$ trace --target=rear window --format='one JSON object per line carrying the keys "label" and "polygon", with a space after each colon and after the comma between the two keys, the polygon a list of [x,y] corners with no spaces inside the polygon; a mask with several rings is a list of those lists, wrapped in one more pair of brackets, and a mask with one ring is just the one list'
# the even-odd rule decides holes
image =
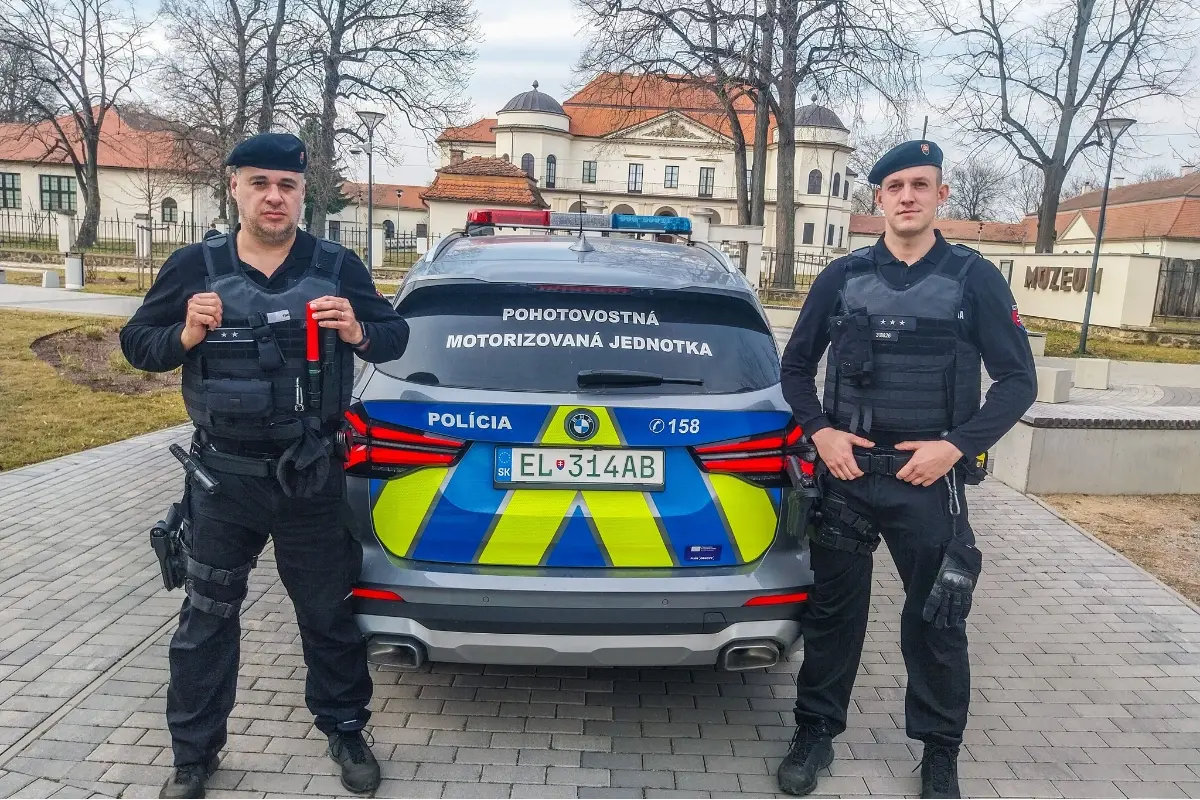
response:
{"label": "rear window", "polygon": [[412,293],[398,309],[410,325],[410,341],[402,358],[377,366],[390,376],[422,384],[494,390],[531,391],[579,391],[578,373],[585,370],[635,370],[669,378],[701,380],[701,385],[679,384],[586,387],[588,391],[676,393],[680,394],[745,392],[770,387],[779,381],[779,361],[770,332],[750,305],[735,298],[707,296],[693,293],[610,290],[585,291],[520,287],[465,287],[460,285],[425,288]]}

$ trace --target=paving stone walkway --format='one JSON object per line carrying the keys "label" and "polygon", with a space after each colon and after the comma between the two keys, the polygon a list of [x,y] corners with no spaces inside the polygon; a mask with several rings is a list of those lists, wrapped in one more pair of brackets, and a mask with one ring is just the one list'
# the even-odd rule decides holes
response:
{"label": "paving stone walkway", "polygon": [[[971,512],[986,557],[986,570],[970,626],[973,679],[971,717],[960,765],[965,794],[980,797],[1200,797],[1200,612],[1127,561],[998,481],[970,489]],[[0,475],[0,797],[155,796],[172,763],[163,713],[168,676],[166,650],[181,594],[163,591],[146,532],[180,490],[182,472],[165,447],[185,434],[176,428]],[[376,684],[372,730],[385,779],[378,796],[467,797],[570,797],[769,796],[777,792],[773,772],[790,738],[794,661],[761,673],[722,673],[709,669],[561,669],[434,665],[417,672],[373,671]],[[240,692],[222,765],[208,796],[345,795],[304,704],[304,670],[294,616],[268,553],[254,574],[244,610]],[[847,732],[836,741],[837,758],[817,790],[819,795],[916,795],[919,749],[903,732],[904,669],[898,643],[900,587],[883,548],[878,552],[871,621]]]}

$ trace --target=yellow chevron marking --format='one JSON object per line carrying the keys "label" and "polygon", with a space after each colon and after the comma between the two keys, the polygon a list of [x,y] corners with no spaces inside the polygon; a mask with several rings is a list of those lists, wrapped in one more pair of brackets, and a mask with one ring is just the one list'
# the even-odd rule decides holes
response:
{"label": "yellow chevron marking", "polygon": [[538,566],[552,541],[577,493],[575,490],[554,490],[523,489],[514,491],[479,558],[481,564],[525,566]]}
{"label": "yellow chevron marking", "polygon": [[[608,410],[602,407],[578,406],[565,405],[557,408],[539,444],[582,447],[601,446],[620,446],[621,442],[618,436],[616,426]],[[594,414],[599,424],[599,429],[595,437],[584,442],[574,440],[566,433],[565,422],[570,413],[581,408],[586,409]]]}
{"label": "yellow chevron marking", "polygon": [[643,493],[632,491],[584,491],[583,497],[601,539],[614,567],[641,567],[672,566],[672,560],[650,508]]}
{"label": "yellow chevron marking", "polygon": [[730,475],[712,474],[709,478],[741,555],[743,562],[748,563],[760,557],[774,540],[778,519],[772,501],[767,491]]}
{"label": "yellow chevron marking", "polygon": [[429,467],[386,482],[372,508],[372,519],[376,533],[385,548],[397,557],[406,557],[426,517],[449,470],[445,467]]}

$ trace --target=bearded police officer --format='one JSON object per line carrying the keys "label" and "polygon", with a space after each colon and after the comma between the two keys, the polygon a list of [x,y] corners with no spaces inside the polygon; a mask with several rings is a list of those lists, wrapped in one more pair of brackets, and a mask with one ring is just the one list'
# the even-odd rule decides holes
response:
{"label": "bearded police officer", "polygon": [[163,797],[201,797],[227,737],[227,719],[235,701],[239,656],[239,611],[247,590],[247,578],[268,538],[273,539],[278,573],[295,607],[307,670],[306,701],[318,727],[328,738],[327,754],[341,767],[341,781],[350,791],[370,792],[380,784],[379,766],[362,735],[372,694],[364,639],[353,619],[348,595],[361,567],[361,553],[344,500],[344,473],[338,450],[342,416],[349,403],[354,356],[379,363],[400,357],[408,341],[408,326],[375,288],[368,270],[353,252],[297,229],[305,198],[306,149],[300,139],[290,134],[261,134],[236,146],[225,163],[234,168],[229,185],[241,222],[234,234],[213,236],[172,253],[136,314],[121,332],[122,349],[130,363],[145,371],[168,371],[182,365],[182,393],[195,429],[191,453],[218,486],[189,482],[182,507],[187,521],[185,598],[170,649],[171,674],[166,713],[177,770],[163,787]]}
{"label": "bearded police officer", "polygon": [[[901,648],[908,676],[905,704],[907,736],[925,743],[921,769],[921,797],[958,797],[957,757],[967,719],[970,688],[965,621],[983,561],[968,522],[964,484],[983,478],[975,458],[995,444],[1033,403],[1036,393],[1034,360],[1010,290],[1003,275],[974,249],[948,244],[934,225],[935,212],[951,191],[942,181],[942,153],[935,143],[922,140],[901,144],[882,157],[868,176],[885,216],[885,234],[875,243],[834,261],[815,280],[782,358],[783,390],[796,419],[818,450],[823,493],[820,522],[809,529],[815,585],[803,624],[804,659],[797,679],[796,732],[776,777],[782,790],[800,796],[815,790],[819,772],[833,761],[832,738],[843,732],[868,621],[873,553],[882,536],[896,565],[906,596],[901,615]],[[816,389],[817,368],[830,345],[822,404]],[[981,360],[993,382],[981,407]]]}

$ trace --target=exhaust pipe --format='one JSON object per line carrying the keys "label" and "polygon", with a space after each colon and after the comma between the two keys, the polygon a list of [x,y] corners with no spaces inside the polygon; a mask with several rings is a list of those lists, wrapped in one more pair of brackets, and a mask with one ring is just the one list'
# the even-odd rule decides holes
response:
{"label": "exhaust pipe", "polygon": [[375,636],[368,641],[367,649],[368,661],[377,665],[390,666],[405,669],[415,669],[422,666],[426,658],[425,648],[419,641],[406,637],[399,638]]}
{"label": "exhaust pipe", "polygon": [[781,652],[778,644],[772,641],[764,640],[759,641],[735,642],[725,647],[721,652],[718,663],[720,669],[728,671],[741,671],[755,669],[768,668],[775,665],[780,659]]}

